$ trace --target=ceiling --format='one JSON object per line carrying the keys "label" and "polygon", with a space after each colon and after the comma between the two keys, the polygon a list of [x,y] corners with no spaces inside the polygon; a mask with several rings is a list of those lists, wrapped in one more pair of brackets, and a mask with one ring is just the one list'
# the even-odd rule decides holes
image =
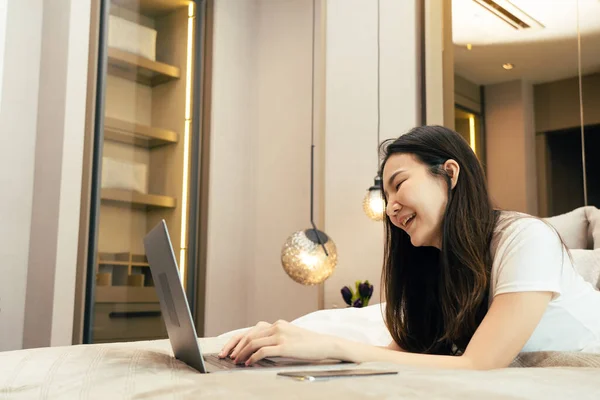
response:
{"label": "ceiling", "polygon": [[[473,0],[452,0],[452,14],[455,67],[455,73],[473,82],[481,85],[497,83],[517,79],[525,79],[535,83],[548,82],[578,76],[578,21],[581,34],[581,66],[583,75],[600,71],[600,0],[495,0],[500,4],[515,6],[543,25],[541,28],[515,29],[500,19]],[[506,70],[501,66],[506,63],[514,64],[513,70]],[[471,51],[466,47],[471,44]],[[579,3],[579,19],[577,7]]]}

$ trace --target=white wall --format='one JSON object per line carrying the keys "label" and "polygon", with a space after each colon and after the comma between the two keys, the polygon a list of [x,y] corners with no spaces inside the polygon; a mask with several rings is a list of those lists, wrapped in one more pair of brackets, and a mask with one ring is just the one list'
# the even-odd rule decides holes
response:
{"label": "white wall", "polygon": [[5,77],[1,95],[3,100],[0,112],[0,184],[3,193],[0,211],[0,276],[0,351],[22,348],[23,342],[23,331],[31,214],[35,158],[36,124],[38,108],[38,94],[43,0],[38,0],[9,1],[7,11],[6,38],[3,69]]}
{"label": "white wall", "polygon": [[454,46],[452,40],[452,9],[451,0],[423,0],[425,9],[425,40],[426,110],[426,125],[442,125],[453,130],[455,121],[454,114]]}
{"label": "white wall", "polygon": [[248,285],[254,261],[254,238],[255,204],[254,159],[256,152],[254,145],[257,136],[256,115],[256,58],[255,54],[257,5],[255,1],[217,0],[214,5],[214,19],[212,67],[211,134],[209,191],[205,319],[205,335],[210,336],[248,325],[247,311]]}
{"label": "white wall", "polygon": [[0,167],[3,192],[0,238],[1,273],[3,278],[0,282],[0,350],[71,344],[72,335],[74,288],[76,264],[85,108],[90,7],[90,0],[81,1],[63,0],[51,4],[30,0],[9,3],[4,70],[6,79],[2,90],[3,106],[0,112]]}
{"label": "white wall", "polygon": [[57,252],[56,244],[60,238],[55,235],[58,228],[60,195],[58,183],[61,179],[62,144],[64,139],[64,116],[67,46],[60,46],[60,42],[66,42],[69,32],[69,0],[57,0],[52,8],[44,7],[42,22],[42,40],[40,66],[40,83],[38,95],[38,109],[33,196],[25,310],[23,344],[25,348],[48,346],[51,338],[52,306],[54,293],[55,263]]}
{"label": "white wall", "polygon": [[[235,0],[217,0],[215,4],[211,131],[211,142],[205,332],[208,336],[255,323],[260,320],[292,319],[318,309],[318,288],[301,286],[288,278],[281,266],[280,251],[285,239],[295,231],[309,228],[311,58],[312,0],[255,0],[241,3]],[[362,210],[362,200],[377,171],[376,114],[376,35],[376,2],[356,0],[317,1],[317,32],[315,120],[316,168],[315,218],[318,226],[331,236],[337,246],[340,262],[335,272],[325,283],[325,307],[341,306],[339,290],[358,279],[370,279],[376,286],[374,302],[378,302],[383,242],[383,225],[367,219]],[[381,139],[396,137],[416,125],[418,91],[415,1],[381,0]]]}
{"label": "white wall", "polygon": [[[353,285],[356,280],[369,279],[375,286],[372,303],[379,302],[379,293],[383,251],[383,224],[369,220],[362,210],[362,200],[377,171],[377,133],[376,129],[377,107],[377,7],[376,1],[352,0],[328,0],[327,5],[326,125],[325,218],[325,230],[337,245],[339,263],[335,273],[325,282],[325,307],[344,307],[339,290],[346,285]],[[400,136],[418,123],[418,97],[416,1],[381,0],[381,140]]]}
{"label": "white wall", "polygon": [[295,231],[309,227],[310,102],[312,2],[304,0],[254,0],[241,3],[236,0],[219,0],[215,2],[214,26],[210,168],[206,292],[205,335],[209,336],[240,327],[254,324],[260,320],[293,319],[317,309],[317,288],[300,285],[291,280],[281,267],[280,250],[287,237]]}
{"label": "white wall", "polygon": [[56,268],[54,280],[54,299],[52,311],[52,327],[50,345],[55,346],[72,344],[76,267],[82,185],[82,171],[87,84],[89,39],[91,0],[70,0],[69,36],[65,44],[69,49],[67,61],[64,116],[61,169],[59,216],[57,228],[57,237]]}
{"label": "white wall", "polygon": [[6,23],[7,9],[8,5],[7,0],[0,0],[0,111],[2,104],[1,102],[2,98],[2,88],[3,76],[4,54],[5,45],[6,29]]}
{"label": "white wall", "polygon": [[255,222],[253,235],[254,251],[254,261],[249,283],[248,312],[248,322],[252,324],[260,320],[273,321],[280,319],[291,320],[317,309],[317,288],[303,286],[291,280],[281,266],[280,251],[287,237],[296,231],[310,228],[310,173],[311,90],[312,34],[312,1],[302,0],[258,0],[257,19],[258,25],[256,41],[257,70],[256,81],[258,112],[254,178],[256,191],[255,204]]}

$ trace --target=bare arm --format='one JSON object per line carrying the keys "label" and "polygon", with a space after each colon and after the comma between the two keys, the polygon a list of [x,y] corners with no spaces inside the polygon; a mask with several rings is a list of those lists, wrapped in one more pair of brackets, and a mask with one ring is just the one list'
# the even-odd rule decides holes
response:
{"label": "bare arm", "polygon": [[379,346],[383,349],[387,349],[401,352],[405,352],[405,350],[400,347],[393,339],[387,346]]}
{"label": "bare arm", "polygon": [[394,342],[385,347],[378,347],[305,330],[284,321],[279,321],[273,324],[260,323],[248,333],[239,335],[231,339],[224,347],[219,356],[223,357],[230,356],[237,362],[251,364],[265,357],[284,356],[318,360],[325,359],[337,359],[359,363],[378,361],[435,368],[468,369],[482,370],[507,367],[518,354],[528,340],[541,319],[552,296],[551,292],[521,292],[500,294],[495,297],[485,317],[472,338],[463,355],[459,356],[446,356],[417,354],[402,351]]}
{"label": "bare arm", "polygon": [[375,348],[369,345],[356,343],[342,339],[335,340],[330,357],[347,361],[356,362],[382,361],[409,365],[439,368],[466,369],[490,369],[507,367],[523,347],[538,324],[552,296],[551,292],[523,292],[521,293],[507,293],[496,296],[486,316],[474,335],[462,356],[449,356],[427,355],[395,351],[398,346],[394,347],[395,343],[391,343],[387,348],[381,347]]}

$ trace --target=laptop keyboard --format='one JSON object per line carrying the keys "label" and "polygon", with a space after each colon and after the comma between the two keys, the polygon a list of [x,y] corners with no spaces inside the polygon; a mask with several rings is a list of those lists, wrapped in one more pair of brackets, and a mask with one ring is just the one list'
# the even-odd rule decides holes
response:
{"label": "laptop keyboard", "polygon": [[220,358],[215,354],[208,354],[204,356],[204,360],[209,363],[226,369],[241,368],[247,368],[260,367],[271,366],[275,364],[271,361],[267,360],[261,360],[254,364],[247,367],[245,364],[236,364],[233,359],[228,357],[224,358]]}

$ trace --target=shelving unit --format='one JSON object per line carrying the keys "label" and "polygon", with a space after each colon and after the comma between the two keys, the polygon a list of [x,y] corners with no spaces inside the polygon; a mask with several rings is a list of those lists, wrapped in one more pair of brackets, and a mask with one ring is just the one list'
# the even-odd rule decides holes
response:
{"label": "shelving unit", "polygon": [[96,286],[96,296],[95,298],[97,303],[151,303],[158,302],[158,299],[155,287],[141,287],[119,286]]}
{"label": "shelving unit", "polygon": [[98,253],[98,265],[113,265],[147,267],[149,266],[147,259],[144,255],[137,255],[127,252],[120,253]]}
{"label": "shelving unit", "polygon": [[178,135],[176,132],[164,129],[144,125],[107,117],[104,123],[104,139],[132,145],[144,148],[151,149],[161,146],[178,143]]}
{"label": "shelving unit", "polygon": [[[98,253],[97,259],[98,271],[109,270],[109,273],[105,272],[110,278],[110,284],[101,285],[97,286],[96,303],[152,303],[157,301],[156,291],[152,281],[147,258],[143,255],[139,255],[126,252],[120,253]],[[130,285],[129,278],[137,275],[143,275],[143,285]],[[143,272],[134,274],[134,268]]]}
{"label": "shelving unit", "polygon": [[101,201],[115,203],[134,208],[143,210],[163,208],[164,209],[172,209],[177,207],[177,201],[175,198],[167,196],[141,193],[130,190],[116,189],[102,189],[101,194]]}
{"label": "shelving unit", "polygon": [[180,69],[171,65],[151,60],[141,56],[114,48],[108,48],[108,72],[113,75],[138,82],[153,87],[172,80],[180,78]]}
{"label": "shelving unit", "polygon": [[189,0],[113,0],[114,5],[138,12],[141,14],[151,17],[159,16],[167,13],[175,9],[183,7],[187,7],[190,2]]}
{"label": "shelving unit", "polygon": [[[115,341],[165,337],[165,333],[157,295],[148,262],[144,255],[143,237],[161,220],[166,221],[177,258],[181,255],[182,220],[185,214],[182,207],[188,207],[188,202],[180,196],[190,193],[184,187],[184,176],[189,180],[190,147],[184,145],[191,129],[191,119],[196,118],[192,108],[192,79],[198,79],[187,72],[195,58],[194,36],[190,34],[195,20],[190,14],[194,9],[189,0],[106,0],[110,5],[109,34],[113,34],[107,53],[107,68],[103,131],[103,175],[100,199],[94,321],[94,341]],[[131,40],[136,30],[140,36],[135,40]]]}

